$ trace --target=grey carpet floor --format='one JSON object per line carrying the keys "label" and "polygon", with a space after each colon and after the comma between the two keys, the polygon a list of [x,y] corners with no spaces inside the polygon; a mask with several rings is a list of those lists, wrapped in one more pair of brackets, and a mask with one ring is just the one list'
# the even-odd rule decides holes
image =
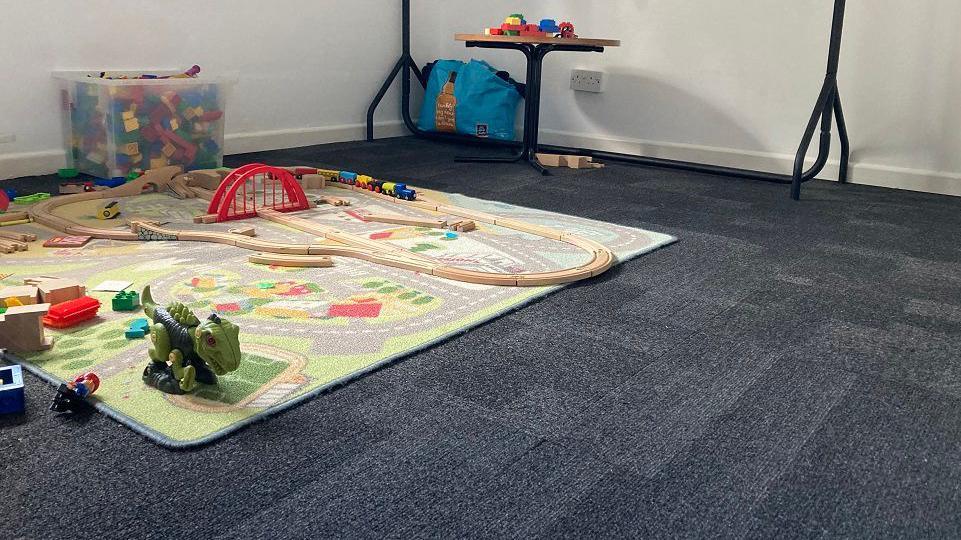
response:
{"label": "grey carpet floor", "polygon": [[[0,420],[0,537],[61,537],[66,531],[106,537],[569,537],[600,536],[692,537],[960,537],[961,533],[961,199],[827,182],[808,183],[801,203],[790,202],[786,186],[619,165],[595,171],[562,171],[546,182],[523,165],[454,164],[451,157],[465,148],[404,138],[296,149],[227,158],[228,166],[255,161],[342,167],[438,189],[676,234],[681,242],[557,294],[197,451],[171,453],[97,413],[62,419],[45,410],[54,390],[31,375],[27,381],[29,408],[25,418]],[[35,191],[53,178],[19,180]]]}

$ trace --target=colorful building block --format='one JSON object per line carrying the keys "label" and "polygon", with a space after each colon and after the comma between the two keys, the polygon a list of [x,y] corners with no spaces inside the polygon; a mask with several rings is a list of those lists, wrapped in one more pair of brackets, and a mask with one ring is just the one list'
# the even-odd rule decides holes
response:
{"label": "colorful building block", "polygon": [[140,305],[139,293],[136,291],[130,290],[132,291],[119,291],[112,299],[112,309],[115,311],[135,311]]}
{"label": "colorful building block", "polygon": [[25,407],[23,375],[21,366],[17,365],[0,366],[0,414],[13,414],[22,413]]}
{"label": "colorful building block", "polygon": [[97,299],[87,296],[78,299],[51,306],[47,315],[43,317],[43,324],[49,327],[60,329],[70,327],[94,318],[96,316],[101,304]]}

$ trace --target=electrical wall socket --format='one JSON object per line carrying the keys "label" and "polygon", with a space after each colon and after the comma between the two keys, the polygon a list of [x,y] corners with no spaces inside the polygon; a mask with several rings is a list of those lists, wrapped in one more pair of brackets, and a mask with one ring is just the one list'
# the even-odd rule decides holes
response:
{"label": "electrical wall socket", "polygon": [[16,136],[13,134],[8,134],[0,133],[0,144],[13,142],[16,140]]}
{"label": "electrical wall socket", "polygon": [[571,89],[575,91],[582,91],[587,92],[600,93],[604,91],[604,73],[599,71],[582,70],[576,69],[571,71]]}

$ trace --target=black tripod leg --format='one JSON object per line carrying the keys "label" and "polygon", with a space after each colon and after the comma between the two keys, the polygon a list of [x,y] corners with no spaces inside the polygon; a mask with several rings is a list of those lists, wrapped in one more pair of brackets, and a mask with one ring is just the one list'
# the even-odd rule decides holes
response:
{"label": "black tripod leg", "polygon": [[374,141],[374,115],[377,108],[391,86],[396,77],[405,66],[407,59],[403,56],[395,65],[384,83],[376,95],[369,108],[367,114],[367,141]]}
{"label": "black tripod leg", "polygon": [[834,113],[836,118],[837,126],[841,149],[840,165],[838,181],[841,183],[848,183],[850,150],[850,143],[842,109],[839,93],[836,92],[834,103]]}

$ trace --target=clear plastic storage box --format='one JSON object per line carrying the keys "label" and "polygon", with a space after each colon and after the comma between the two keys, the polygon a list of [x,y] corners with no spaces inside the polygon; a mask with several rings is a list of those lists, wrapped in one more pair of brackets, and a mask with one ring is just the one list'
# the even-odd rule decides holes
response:
{"label": "clear plastic storage box", "polygon": [[[227,79],[207,78],[129,79],[107,79],[85,72],[56,72],[55,76],[61,84],[67,166],[96,177],[111,178],[126,176],[135,169],[145,170],[170,165],[182,165],[186,170],[213,168],[222,166],[226,94],[233,82]],[[111,72],[112,76],[127,75],[121,72]],[[160,71],[159,75],[174,74]]]}

